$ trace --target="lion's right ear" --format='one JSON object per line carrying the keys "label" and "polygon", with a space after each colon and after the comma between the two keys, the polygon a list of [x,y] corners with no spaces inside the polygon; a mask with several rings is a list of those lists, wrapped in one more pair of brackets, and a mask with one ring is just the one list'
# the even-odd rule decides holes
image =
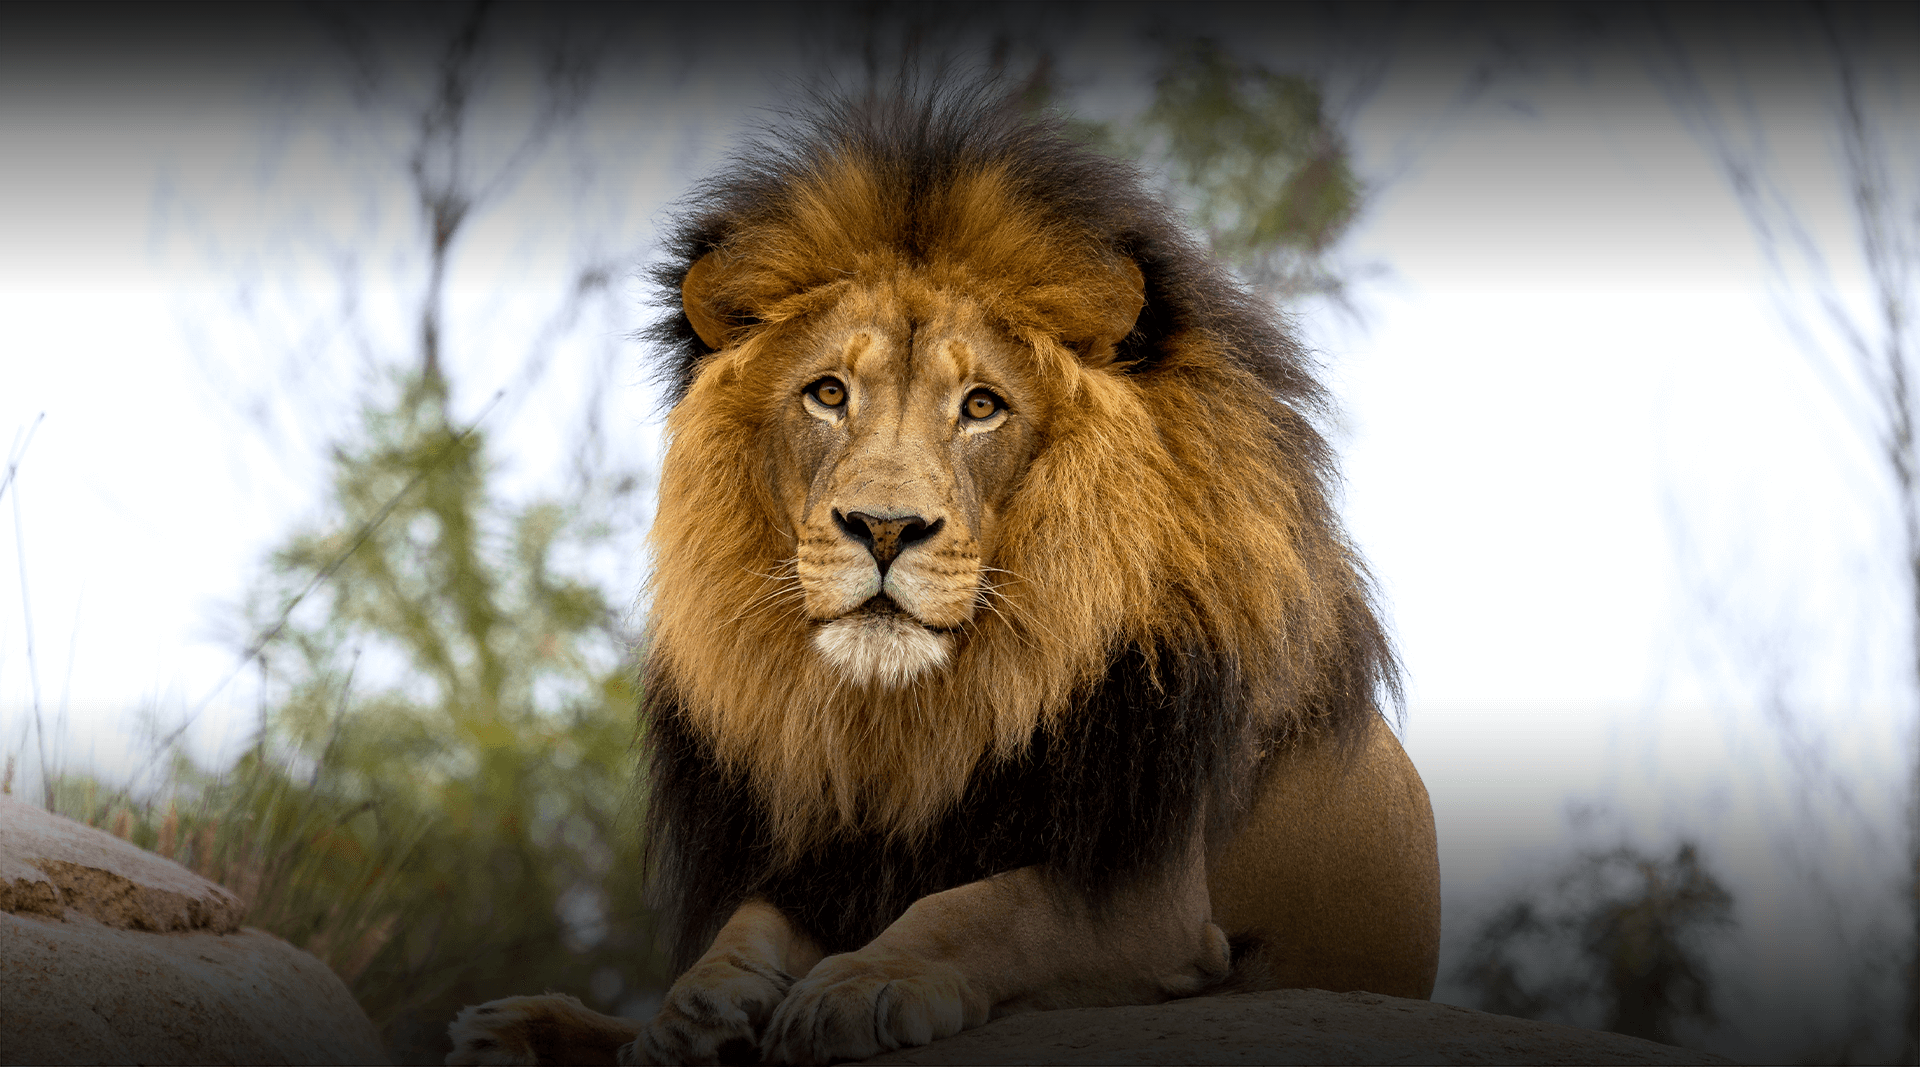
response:
{"label": "lion's right ear", "polygon": [[719,260],[720,252],[716,250],[706,253],[691,266],[681,284],[682,307],[696,335],[711,349],[718,350],[724,347],[729,331],[725,318],[718,313],[715,300],[720,280]]}
{"label": "lion's right ear", "polygon": [[1081,323],[1082,335],[1072,338],[1077,344],[1083,360],[1094,365],[1102,365],[1112,360],[1119,345],[1133,330],[1145,304],[1145,279],[1139,266],[1130,257],[1113,264],[1110,284],[1090,302],[1090,312]]}

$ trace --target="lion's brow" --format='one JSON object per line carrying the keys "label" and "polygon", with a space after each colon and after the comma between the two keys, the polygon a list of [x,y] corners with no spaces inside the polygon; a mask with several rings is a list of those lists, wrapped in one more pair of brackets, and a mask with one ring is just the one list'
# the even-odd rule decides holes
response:
{"label": "lion's brow", "polygon": [[947,336],[935,344],[939,354],[945,357],[957,380],[964,380],[971,376],[976,362],[972,348],[962,336]]}
{"label": "lion's brow", "polygon": [[856,374],[861,373],[860,362],[875,349],[882,346],[876,345],[873,329],[862,328],[856,330],[847,338],[842,347],[842,358],[848,368]]}

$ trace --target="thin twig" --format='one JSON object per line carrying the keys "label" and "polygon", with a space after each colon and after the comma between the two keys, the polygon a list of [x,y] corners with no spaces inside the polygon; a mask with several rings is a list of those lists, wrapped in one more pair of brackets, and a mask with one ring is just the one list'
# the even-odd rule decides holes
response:
{"label": "thin twig", "polygon": [[475,419],[443,446],[433,460],[425,464],[375,515],[362,525],[352,543],[314,576],[305,587],[285,604],[275,624],[263,633],[249,646],[231,672],[199,701],[177,728],[161,739],[156,753],[166,751],[176,742],[219,693],[229,684],[285,629],[292,613],[304,599],[328,579],[361,547],[397,506],[434,468],[438,461],[450,453],[475,431],[505,395],[507,390],[498,390]]}
{"label": "thin twig", "polygon": [[17,448],[10,456],[8,468],[4,479],[0,479],[0,496],[4,496],[7,489],[13,482],[18,466],[19,461],[24,455],[26,448],[38,426],[45,419],[45,412],[40,412],[25,433],[25,441],[21,443],[19,431],[16,435]]}
{"label": "thin twig", "polygon": [[[54,809],[54,792],[53,779],[47,759],[45,734],[42,713],[33,628],[28,589],[27,571],[24,560],[24,546],[19,494],[16,490],[12,499],[21,602],[24,617],[26,654],[28,662],[34,727],[43,788],[44,805],[49,812]],[[38,426],[45,416],[43,411],[27,431],[25,437],[9,460],[6,480],[0,483],[0,493],[13,483],[21,460]]]}

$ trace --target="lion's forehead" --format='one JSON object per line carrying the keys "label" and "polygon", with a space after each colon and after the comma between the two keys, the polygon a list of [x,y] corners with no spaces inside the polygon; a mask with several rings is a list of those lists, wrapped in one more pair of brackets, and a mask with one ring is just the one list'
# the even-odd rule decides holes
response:
{"label": "lion's forehead", "polygon": [[904,409],[946,407],[954,390],[977,379],[984,370],[979,354],[981,347],[974,338],[933,328],[922,328],[903,333],[883,334],[871,325],[849,328],[826,347],[827,369],[843,368],[855,390],[856,414],[877,404]]}
{"label": "lion's forehead", "polygon": [[[824,317],[812,362],[842,367],[857,378],[857,385],[908,390],[913,394],[950,389],[990,372],[1011,373],[1010,361],[1017,351],[991,324],[979,303],[965,292],[932,283],[907,271],[846,287]],[[910,399],[925,400],[933,397],[914,395]]]}
{"label": "lion's forehead", "polygon": [[845,375],[851,388],[847,400],[851,430],[841,447],[820,452],[826,495],[816,494],[812,503],[822,516],[846,494],[903,502],[912,497],[956,507],[954,461],[948,443],[953,431],[956,389],[972,381],[975,368],[974,346],[965,339],[932,329],[887,329],[876,323],[850,324],[833,345],[820,369]]}

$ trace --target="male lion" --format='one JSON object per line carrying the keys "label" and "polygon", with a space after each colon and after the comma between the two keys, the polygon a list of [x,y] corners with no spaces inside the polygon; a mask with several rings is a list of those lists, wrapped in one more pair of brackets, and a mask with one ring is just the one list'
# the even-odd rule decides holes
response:
{"label": "male lion", "polygon": [[1197,251],[1129,167],[1067,143],[1054,129],[974,90],[827,106],[702,189],[669,241],[676,312],[659,329],[673,404],[653,549],[644,721],[651,750],[650,844],[680,976],[648,1024],[596,1015],[566,996],[515,998],[461,1013],[452,1062],[756,1059],[819,1063],[928,1042],[1015,1011],[1156,1002],[1203,992],[1301,986],[1427,997],[1436,974],[1439,906],[1434,827],[1425,788],[1377,708],[1397,680],[1364,570],[1331,508],[1332,454],[1305,417],[1325,401],[1302,352],[1267,309]]}

